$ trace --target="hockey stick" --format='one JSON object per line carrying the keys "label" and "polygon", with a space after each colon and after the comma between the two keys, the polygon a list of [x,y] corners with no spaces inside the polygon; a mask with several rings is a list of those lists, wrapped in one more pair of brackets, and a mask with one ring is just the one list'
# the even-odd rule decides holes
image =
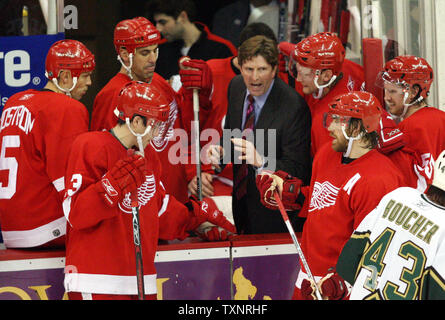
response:
{"label": "hockey stick", "polygon": [[202,184],[201,173],[200,150],[200,138],[199,111],[199,98],[198,89],[194,87],[193,92],[193,108],[194,114],[195,136],[195,146],[196,160],[197,188],[198,200],[202,202]]}
{"label": "hockey stick", "polygon": [[[137,282],[138,300],[145,300],[145,295],[144,274],[143,267],[142,250],[140,233],[139,210],[137,191],[130,194],[131,207],[133,217],[132,221],[133,231],[133,239],[135,247],[135,252],[136,272]],[[128,154],[131,155],[134,153],[134,149],[128,149]]]}
{"label": "hockey stick", "polygon": [[135,197],[131,193],[131,205],[133,217],[132,223],[133,225],[133,236],[135,247],[136,269],[137,282],[138,298],[140,300],[144,300],[145,298],[144,273],[143,269],[142,252],[140,237],[139,211],[138,205],[137,193]]}
{"label": "hockey stick", "polygon": [[322,300],[322,297],[318,287],[316,283],[317,283],[310,270],[307,262],[298,241],[285,209],[283,204],[277,191],[275,189],[274,193],[274,197],[278,205],[279,209],[284,221],[293,241],[307,274],[309,278],[315,285],[315,293],[318,300]]}

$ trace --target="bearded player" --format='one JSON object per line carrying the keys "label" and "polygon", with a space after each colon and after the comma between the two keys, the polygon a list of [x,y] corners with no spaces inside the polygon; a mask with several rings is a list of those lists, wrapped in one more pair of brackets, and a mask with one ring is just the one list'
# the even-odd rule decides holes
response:
{"label": "bearded player", "polygon": [[[305,193],[306,197],[300,215],[307,215],[307,219],[303,227],[301,246],[312,273],[318,281],[337,260],[343,246],[353,231],[368,213],[375,207],[382,196],[403,184],[403,177],[393,163],[386,157],[376,150],[378,143],[377,133],[378,125],[381,116],[382,108],[377,99],[369,92],[354,91],[336,97],[331,101],[324,123],[332,139],[332,145],[325,144],[314,157],[311,184]],[[277,206],[272,194],[278,190],[286,209],[296,210],[301,184],[299,179],[291,177],[286,173],[278,171],[271,175],[267,173],[257,176],[257,185],[260,192],[262,204],[276,210]],[[310,285],[306,271],[303,267],[298,274],[293,299],[305,299]]]}
{"label": "bearded player", "polygon": [[445,234],[443,226],[445,225],[445,152],[443,150],[435,162],[433,182],[424,194],[413,188],[405,187],[399,188],[384,196],[377,207],[367,215],[356,229],[342,250],[336,266],[318,284],[324,299],[337,300],[341,299],[362,300],[441,300],[445,299],[445,275],[444,271],[445,255]]}

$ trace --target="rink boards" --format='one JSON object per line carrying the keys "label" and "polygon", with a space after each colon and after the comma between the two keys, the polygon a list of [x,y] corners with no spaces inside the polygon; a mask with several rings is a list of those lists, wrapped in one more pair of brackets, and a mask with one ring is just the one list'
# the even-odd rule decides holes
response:
{"label": "rink boards", "polygon": [[[156,257],[158,299],[167,300],[265,300],[290,299],[299,268],[298,255],[290,237],[286,234],[269,234],[265,235],[237,236],[234,240],[221,242],[204,242],[197,238],[189,238],[181,242],[171,242],[159,245]],[[49,251],[14,250],[0,250],[0,300],[54,300],[67,299],[63,286],[65,259],[63,250]]]}

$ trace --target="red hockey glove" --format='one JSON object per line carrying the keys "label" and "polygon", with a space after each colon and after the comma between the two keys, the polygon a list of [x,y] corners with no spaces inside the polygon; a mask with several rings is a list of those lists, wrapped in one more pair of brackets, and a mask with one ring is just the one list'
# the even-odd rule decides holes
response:
{"label": "red hockey glove", "polygon": [[301,284],[301,296],[303,299],[304,300],[317,300],[317,298],[315,292],[315,284],[314,282],[310,280],[304,279]]}
{"label": "red hockey glove", "polygon": [[213,224],[207,223],[202,224],[207,226],[205,226],[201,227],[196,230],[200,237],[208,241],[224,241],[230,239],[232,233],[231,233],[224,229],[220,227],[215,226],[211,225]]}
{"label": "red hockey glove", "polygon": [[321,288],[321,293],[324,298],[328,298],[328,300],[342,300],[350,294],[351,285],[346,281],[342,277],[336,273],[335,269],[329,269],[328,271],[329,273],[325,277],[320,280],[319,284],[320,290]]}
{"label": "red hockey glove", "polygon": [[135,191],[146,179],[146,162],[145,158],[139,155],[134,155],[117,161],[113,168],[108,171],[96,185],[97,190],[103,197],[108,205],[114,206],[124,198],[125,194]]}
{"label": "red hockey glove", "polygon": [[378,150],[384,154],[388,154],[403,147],[405,144],[403,133],[397,126],[397,125],[390,115],[386,111],[382,111],[382,116],[379,122],[378,135]]}
{"label": "red hockey glove", "polygon": [[215,203],[212,199],[208,198],[203,199],[201,202],[197,201],[192,197],[191,199],[191,203],[193,207],[193,214],[197,220],[194,222],[195,226],[188,230],[193,230],[204,222],[207,221],[228,231],[232,233],[236,233],[236,229],[234,225],[224,216],[223,212],[219,210]]}
{"label": "red hockey glove", "polygon": [[279,52],[287,57],[291,57],[290,56],[295,49],[295,44],[293,44],[289,42],[280,42],[278,48],[279,48]]}
{"label": "red hockey glove", "polygon": [[211,71],[209,67],[205,61],[196,59],[190,59],[187,57],[182,57],[179,61],[180,69],[179,73],[183,87],[187,89],[192,89],[196,88],[200,90],[200,95],[209,96],[212,90],[213,84]]}
{"label": "red hockey glove", "polygon": [[277,210],[278,206],[273,196],[274,191],[277,190],[276,184],[274,180],[271,175],[267,174],[259,174],[256,178],[256,182],[257,188],[260,194],[260,200],[263,206],[265,206],[265,207],[273,210]]}
{"label": "red hockey glove", "polygon": [[[297,198],[300,192],[300,188],[303,182],[299,179],[291,176],[283,171],[280,170],[272,174],[282,180],[283,189],[281,194],[281,198],[284,206],[287,210],[297,210],[301,208],[300,204],[297,203]],[[274,210],[278,210],[278,205],[274,198],[274,191],[277,190],[277,183],[272,176],[267,174],[257,175],[256,181],[257,187],[260,193],[260,200],[263,205],[268,208]]]}

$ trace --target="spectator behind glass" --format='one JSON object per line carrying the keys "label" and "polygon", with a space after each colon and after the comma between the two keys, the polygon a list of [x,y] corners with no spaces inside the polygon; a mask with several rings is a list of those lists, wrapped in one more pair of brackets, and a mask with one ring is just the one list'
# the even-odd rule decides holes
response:
{"label": "spectator behind glass", "polygon": [[151,19],[167,42],[159,45],[159,58],[157,62],[156,71],[166,80],[179,73],[178,60],[184,56],[188,56],[192,59],[196,59],[207,60],[215,58],[225,58],[236,54],[236,48],[227,40],[212,34],[206,25],[195,21],[196,13],[196,9],[194,3],[190,0],[152,0],[147,5],[147,15]]}

